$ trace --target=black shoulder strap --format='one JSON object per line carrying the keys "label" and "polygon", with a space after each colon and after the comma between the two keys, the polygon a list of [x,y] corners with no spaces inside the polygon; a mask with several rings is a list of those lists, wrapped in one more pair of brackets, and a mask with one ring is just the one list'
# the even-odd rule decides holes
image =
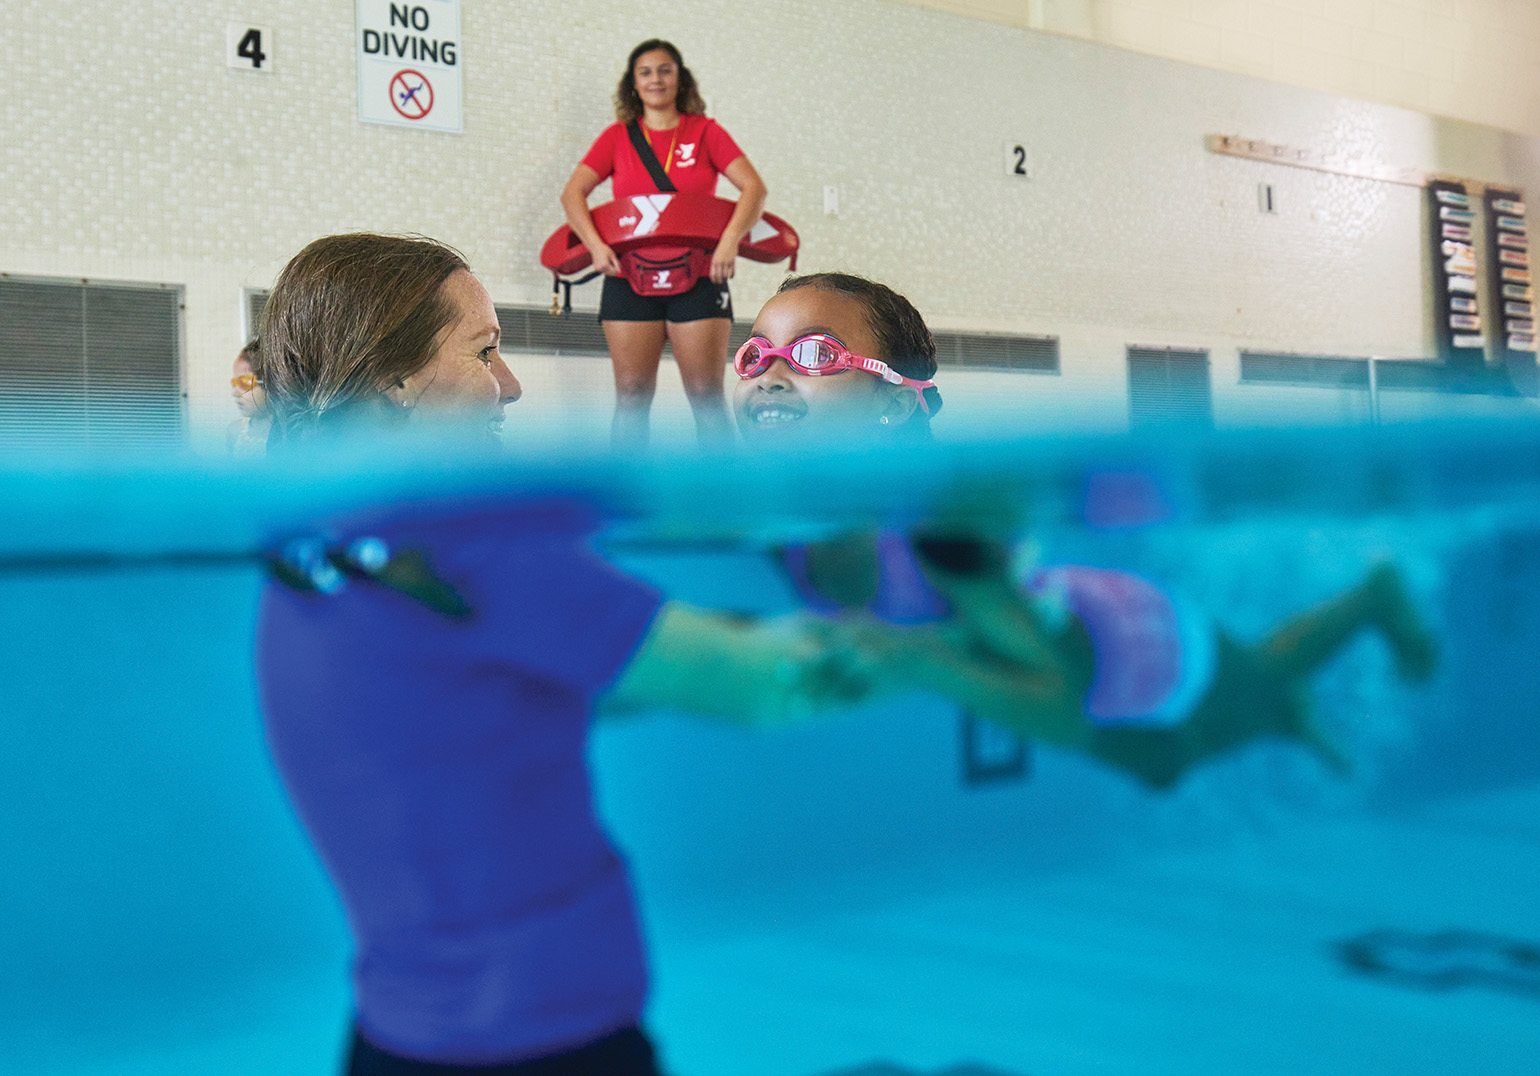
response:
{"label": "black shoulder strap", "polygon": [[639,120],[632,120],[627,125],[629,139],[660,192],[677,192],[677,188],[673,183],[660,163],[649,141],[642,132]]}

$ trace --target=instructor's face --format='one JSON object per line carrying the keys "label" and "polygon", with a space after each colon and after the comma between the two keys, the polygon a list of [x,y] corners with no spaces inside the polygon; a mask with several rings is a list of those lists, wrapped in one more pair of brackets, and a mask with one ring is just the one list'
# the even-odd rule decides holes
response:
{"label": "instructor's face", "polygon": [[410,409],[413,420],[478,431],[483,428],[496,437],[501,431],[504,406],[518,400],[523,390],[499,353],[500,325],[493,303],[485,289],[466,269],[454,272],[443,284],[443,293],[456,310],[456,319],[440,333],[436,349],[426,366],[405,378],[393,396]]}
{"label": "instructor's face", "polygon": [[678,89],[678,69],[670,53],[663,49],[656,49],[638,56],[633,72],[634,85],[645,106],[665,110],[674,105]]}

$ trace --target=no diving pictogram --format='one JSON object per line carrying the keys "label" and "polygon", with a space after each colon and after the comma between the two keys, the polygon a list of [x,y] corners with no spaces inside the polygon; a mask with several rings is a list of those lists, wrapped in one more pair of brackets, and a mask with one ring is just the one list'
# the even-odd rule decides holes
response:
{"label": "no diving pictogram", "polygon": [[409,120],[420,120],[427,116],[433,107],[434,100],[432,87],[427,78],[415,70],[407,69],[397,73],[390,82],[389,91],[391,103],[397,113]]}

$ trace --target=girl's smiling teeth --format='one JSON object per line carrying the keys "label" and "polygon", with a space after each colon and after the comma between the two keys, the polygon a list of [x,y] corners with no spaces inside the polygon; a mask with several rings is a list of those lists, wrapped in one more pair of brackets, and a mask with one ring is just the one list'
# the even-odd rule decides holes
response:
{"label": "girl's smiling teeth", "polygon": [[805,406],[797,406],[786,402],[775,401],[757,403],[750,406],[749,415],[754,423],[761,426],[772,425],[800,420],[805,416],[807,410]]}

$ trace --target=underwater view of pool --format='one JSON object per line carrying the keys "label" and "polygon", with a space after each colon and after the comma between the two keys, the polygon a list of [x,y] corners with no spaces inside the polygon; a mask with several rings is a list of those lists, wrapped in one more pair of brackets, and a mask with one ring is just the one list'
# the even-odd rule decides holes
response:
{"label": "underwater view of pool", "polygon": [[800,605],[771,552],[781,543],[844,530],[946,525],[1017,538],[1024,559],[1130,569],[1188,596],[1244,640],[1354,583],[1373,563],[1393,561],[1437,642],[1438,670],[1426,683],[1403,683],[1380,639],[1361,636],[1310,679],[1309,706],[1351,764],[1343,775],[1287,741],[1262,742],[1204,764],[1169,790],[1153,791],[1088,756],[1014,740],[939,698],[910,694],[790,730],[752,733],[669,712],[600,723],[590,752],[601,812],[631,868],[654,967],[647,1025],[676,1076],[1016,1076],[1532,1072],[1540,1045],[1540,435],[1532,424],[1483,423],[1370,431],[1251,432],[1169,443],[1067,438],[963,446],[917,454],[900,483],[883,460],[666,459],[627,468],[600,458],[370,469],[212,469],[181,461],[11,461],[0,467],[0,1065],[9,1076],[334,1073],[349,1025],[348,936],[340,907],[280,785],[264,743],[252,658],[254,625],[272,543],[361,505],[571,493],[610,519],[597,544],[617,565],[686,601],[762,614]]}

